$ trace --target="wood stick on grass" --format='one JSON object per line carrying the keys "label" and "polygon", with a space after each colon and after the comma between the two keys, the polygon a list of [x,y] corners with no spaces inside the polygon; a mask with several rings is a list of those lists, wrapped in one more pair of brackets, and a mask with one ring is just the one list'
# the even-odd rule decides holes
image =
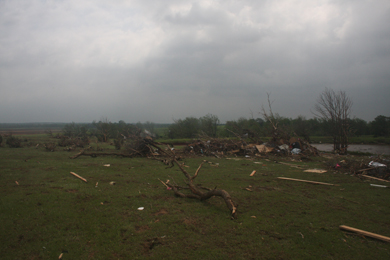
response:
{"label": "wood stick on grass", "polygon": [[84,181],[85,182],[87,182],[87,180],[79,175],[73,172],[70,172],[71,174],[80,179]]}
{"label": "wood stick on grass", "polygon": [[388,237],[380,235],[373,233],[358,229],[343,225],[340,225],[339,227],[340,229],[349,231],[353,232],[369,237],[381,240],[383,241],[390,242],[390,237]]}
{"label": "wood stick on grass", "polygon": [[390,182],[390,181],[383,179],[378,178],[366,175],[362,175],[363,177],[376,180],[387,182]]}
{"label": "wood stick on grass", "polygon": [[250,176],[254,176],[254,175],[256,172],[256,170],[254,170],[250,175]]}
{"label": "wood stick on grass", "polygon": [[278,177],[278,179],[290,180],[295,181],[310,183],[315,184],[329,185],[334,186],[335,184],[326,183],[320,182],[311,181],[298,179],[288,178],[282,177]]}

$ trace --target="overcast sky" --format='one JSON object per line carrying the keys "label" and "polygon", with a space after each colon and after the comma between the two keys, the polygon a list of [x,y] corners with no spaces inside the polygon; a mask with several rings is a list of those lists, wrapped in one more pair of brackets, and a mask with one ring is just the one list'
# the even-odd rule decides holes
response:
{"label": "overcast sky", "polygon": [[218,116],[221,121],[236,120],[240,117],[258,117],[262,106],[267,104],[267,92],[271,95],[273,112],[292,119],[300,115],[311,118],[316,99],[326,87],[344,91],[354,100],[352,115],[371,122],[377,115],[390,116],[390,0],[280,0],[276,1],[262,0],[199,0],[195,1],[173,0],[0,0],[0,123],[29,122],[89,122],[106,118],[111,121],[168,123],[191,116],[200,117],[209,113]]}

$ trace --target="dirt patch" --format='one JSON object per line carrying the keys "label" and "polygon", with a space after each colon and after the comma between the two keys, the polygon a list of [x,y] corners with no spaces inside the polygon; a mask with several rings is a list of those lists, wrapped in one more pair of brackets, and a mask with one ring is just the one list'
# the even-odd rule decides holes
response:
{"label": "dirt patch", "polygon": [[168,213],[168,211],[167,210],[163,208],[164,209],[161,209],[152,215],[156,216],[169,214]]}
{"label": "dirt patch", "polygon": [[150,229],[151,228],[147,225],[143,225],[145,226],[135,226],[135,230],[137,233],[141,233],[146,231]]}
{"label": "dirt patch", "polygon": [[160,245],[164,244],[160,241],[160,239],[156,237],[157,238],[148,239],[142,244],[144,249],[144,252],[147,253],[148,251],[153,249],[156,245]]}
{"label": "dirt patch", "polygon": [[76,189],[69,189],[64,191],[67,191],[65,192],[72,193],[76,193],[79,191]]}
{"label": "dirt patch", "polygon": [[196,220],[189,218],[185,218],[183,221],[184,224],[189,225],[196,225],[197,224]]}

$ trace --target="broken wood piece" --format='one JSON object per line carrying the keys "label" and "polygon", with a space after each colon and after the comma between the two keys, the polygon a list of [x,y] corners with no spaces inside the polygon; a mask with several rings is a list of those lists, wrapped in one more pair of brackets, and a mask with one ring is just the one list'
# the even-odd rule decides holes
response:
{"label": "broken wood piece", "polygon": [[363,177],[376,180],[387,182],[390,182],[390,181],[378,178],[366,175],[362,175]]}
{"label": "broken wood piece", "polygon": [[323,173],[328,172],[326,170],[318,169],[306,169],[308,170],[304,170],[304,172],[317,173]]}
{"label": "broken wood piece", "polygon": [[58,259],[62,259],[63,253],[61,253],[58,258]]}
{"label": "broken wood piece", "polygon": [[15,181],[16,184],[19,185],[18,181]]}
{"label": "broken wood piece", "polygon": [[388,188],[388,186],[383,185],[369,184],[374,187]]}
{"label": "broken wood piece", "polygon": [[267,147],[264,145],[256,145],[256,149],[261,153],[268,153],[274,150],[275,149],[271,147]]}
{"label": "broken wood piece", "polygon": [[298,179],[289,178],[281,177],[276,177],[279,179],[289,180],[303,182],[315,184],[319,184],[326,185],[334,186],[335,184],[326,183],[320,182],[311,181]]}
{"label": "broken wood piece", "polygon": [[85,182],[87,182],[87,180],[79,175],[73,172],[70,172],[71,174],[80,179],[84,181]]}
{"label": "broken wood piece", "polygon": [[339,227],[340,229],[349,231],[353,232],[369,237],[381,240],[386,242],[390,242],[390,237],[388,237],[380,235],[373,233],[358,229],[343,225],[340,225]]}
{"label": "broken wood piece", "polygon": [[250,176],[254,176],[254,175],[256,172],[256,170],[254,170],[250,175]]}
{"label": "broken wood piece", "polygon": [[367,168],[355,171],[358,172],[362,172],[374,169],[376,168],[370,167],[372,168]]}
{"label": "broken wood piece", "polygon": [[168,185],[158,178],[159,181],[165,186],[167,187],[165,188],[170,188]]}

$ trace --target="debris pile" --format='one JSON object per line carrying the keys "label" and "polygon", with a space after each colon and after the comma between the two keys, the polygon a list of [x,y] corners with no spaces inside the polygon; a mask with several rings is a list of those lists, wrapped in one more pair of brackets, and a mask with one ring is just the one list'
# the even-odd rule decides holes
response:
{"label": "debris pile", "polygon": [[187,145],[183,150],[184,154],[188,155],[209,156],[214,156],[218,158],[229,155],[244,156],[259,156],[267,154],[272,154],[280,156],[287,156],[295,154],[298,154],[306,156],[315,156],[319,155],[317,149],[308,143],[297,138],[291,138],[287,142],[282,140],[268,142],[266,143],[261,142],[255,143],[248,143],[242,139],[237,140],[227,139],[206,138],[204,139],[199,139]]}
{"label": "debris pile", "polygon": [[255,144],[247,144],[245,141],[239,140],[208,138],[204,139],[199,139],[189,144],[185,147],[183,149],[184,154],[189,155],[212,156],[214,156],[218,158],[227,155],[238,155],[242,156],[249,155],[253,155],[255,152]]}
{"label": "debris pile", "polygon": [[372,157],[360,158],[357,160],[353,157],[346,159],[340,161],[337,157],[335,159],[327,161],[327,165],[329,169],[334,171],[348,173],[357,176],[361,178],[374,179],[382,181],[390,181],[390,170],[388,166],[390,161],[379,156],[377,157]]}

